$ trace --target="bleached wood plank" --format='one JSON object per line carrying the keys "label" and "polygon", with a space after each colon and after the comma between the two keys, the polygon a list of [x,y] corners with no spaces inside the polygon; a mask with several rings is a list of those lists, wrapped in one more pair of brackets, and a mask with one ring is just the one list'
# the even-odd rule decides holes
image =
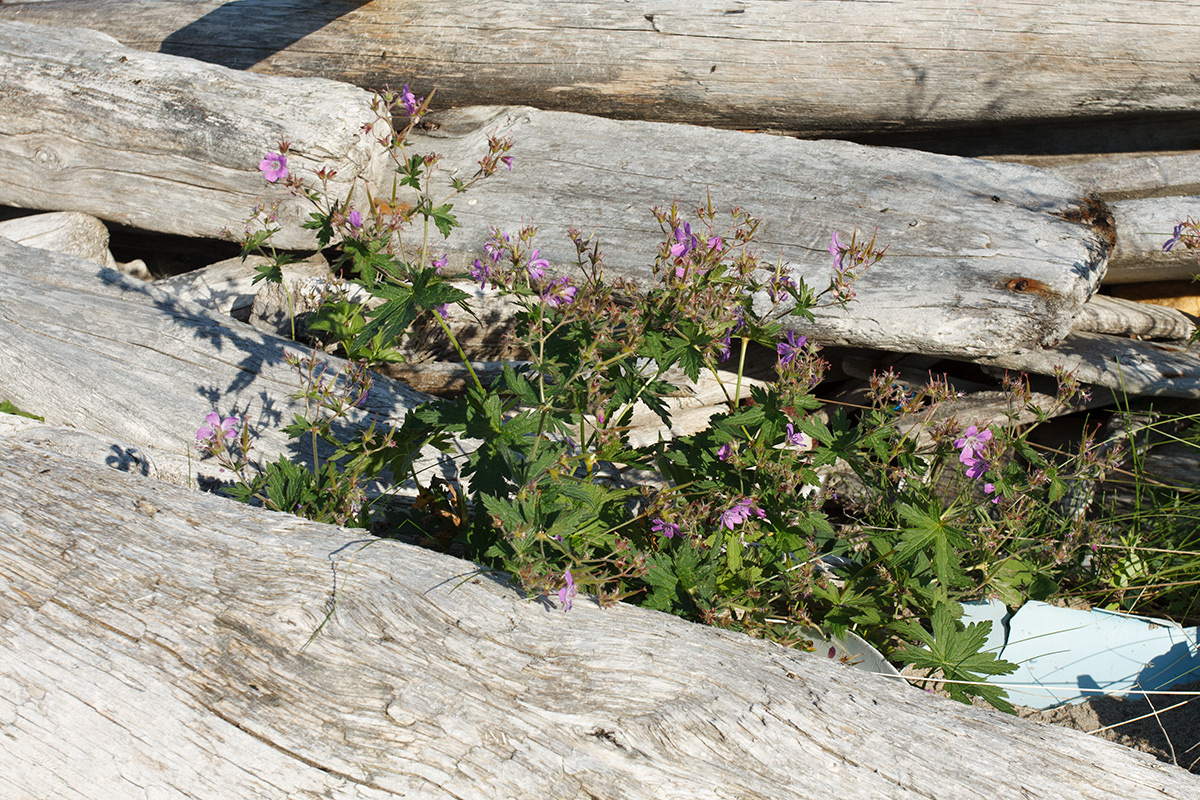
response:
{"label": "bleached wood plank", "polygon": [[1198,4],[1191,0],[1172,3],[1093,0],[963,3],[958,0],[903,2],[704,0],[672,4],[646,0],[377,0],[369,3],[290,0],[183,2],[176,0],[63,0],[0,7],[6,18],[98,28],[136,48],[179,54],[273,74],[330,77],[371,88],[410,82],[422,95],[437,86],[442,104],[524,104],[550,109],[744,129],[780,130],[816,137],[990,124],[999,127],[1032,120],[1127,118],[1150,114],[1193,113],[1200,103],[1200,88],[1193,79]]}
{"label": "bleached wood plank", "polygon": [[1079,153],[1068,155],[1013,155],[993,156],[988,159],[1022,163],[1050,170],[1095,192],[1109,202],[1123,200],[1200,195],[1200,151],[1170,151],[1166,152],[1101,153]]}
{"label": "bleached wood plank", "polygon": [[1118,232],[1116,246],[1110,258],[1105,284],[1139,283],[1153,281],[1188,279],[1200,272],[1200,255],[1179,246],[1167,252],[1162,247],[1171,235],[1175,224],[1190,217],[1194,220],[1200,220],[1200,195],[1181,197],[1168,197],[1124,200],[1111,203],[1113,218]]}
{"label": "bleached wood plank", "polygon": [[437,151],[448,174],[473,174],[488,132],[513,133],[515,168],[482,184],[453,211],[463,224],[445,243],[452,267],[464,269],[478,256],[491,225],[514,231],[524,224],[539,225],[538,247],[560,272],[575,261],[575,250],[564,234],[569,225],[598,230],[607,270],[646,285],[662,234],[649,209],[678,199],[685,211],[709,195],[718,210],[738,206],[762,218],[758,242],[770,264],[780,257],[813,287],[824,288],[833,274],[828,249],[831,231],[874,233],[889,248],[885,260],[855,284],[857,299],[847,311],[820,310],[815,324],[794,324],[820,342],[939,354],[1000,354],[1018,347],[1050,344],[1065,336],[1082,303],[1093,294],[1103,273],[1108,232],[1102,225],[1068,221],[1081,208],[1082,196],[1075,185],[1035,168],[831,141],[807,142],[778,137],[660,123],[622,121],[524,108],[471,108],[431,116],[440,127],[413,137],[413,152]]}
{"label": "bleached wood plank", "polygon": [[[70,426],[163,452],[196,462],[194,434],[210,411],[245,418],[254,436],[254,458],[271,461],[286,453],[307,464],[312,458],[279,430],[305,409],[304,402],[292,399],[302,385],[296,372],[285,361],[286,355],[310,356],[306,349],[102,267],[81,260],[0,241],[0,396],[24,410],[45,417],[48,424]],[[398,382],[377,376],[362,409],[350,412],[347,424],[400,423],[406,411],[429,398]],[[346,362],[322,356],[330,380]]]}
{"label": "bleached wood plank", "polygon": [[[220,800],[259,798],[623,798],[816,798],[1028,797],[1030,785],[1050,797],[1191,798],[1196,777],[1106,741],[955,703],[794,650],[625,605],[603,610],[582,596],[566,614],[551,600],[522,600],[513,589],[484,576],[469,578],[476,565],[391,541],[364,548],[361,533],[299,520],[15,445],[0,449],[0,561],[6,567],[0,598],[0,715],[6,733],[0,761],[8,792],[22,798],[113,800],[141,795]],[[335,585],[338,591],[332,619],[305,650],[304,646],[327,613]]]}
{"label": "bleached wood plank", "polygon": [[1119,394],[1193,398],[1200,398],[1200,355],[1180,345],[1139,341],[1132,339],[1095,333],[1074,332],[1056,347],[1022,351],[1007,355],[971,360],[986,366],[1025,371],[1045,375],[1053,375],[1058,364],[1075,373],[1081,382],[1108,388]]}
{"label": "bleached wood plank", "polygon": [[[285,138],[292,146],[287,168],[314,183],[313,172],[323,167],[337,170],[328,187],[333,199],[345,200],[357,175],[376,181],[388,163],[382,147],[360,128],[375,119],[368,92],[331,81],[254,75],[178,57],[126,48],[107,35],[77,28],[60,29],[0,19],[0,74],[4,74],[4,102],[0,104],[0,203],[27,208],[82,211],[110,221],[154,231],[214,238],[225,228],[239,232],[255,204],[278,202],[276,246],[298,248],[315,247],[314,233],[300,228],[312,209],[308,202],[265,180],[257,164]],[[365,192],[360,190],[352,200],[366,208]]]}
{"label": "bleached wood plank", "polygon": [[1074,331],[1117,335],[1146,339],[1185,340],[1191,336],[1196,326],[1182,313],[1173,308],[1104,295],[1096,295],[1084,305],[1073,326]]}

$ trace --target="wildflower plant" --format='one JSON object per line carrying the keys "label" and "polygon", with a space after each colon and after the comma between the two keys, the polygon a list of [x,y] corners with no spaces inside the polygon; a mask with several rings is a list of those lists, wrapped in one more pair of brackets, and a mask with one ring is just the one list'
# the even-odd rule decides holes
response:
{"label": "wildflower plant", "polygon": [[[910,387],[888,372],[873,378],[868,408],[828,410],[814,394],[827,369],[820,346],[781,322],[803,323],[819,306],[853,303],[855,283],[887,253],[874,238],[834,232],[829,241],[830,279],[819,291],[761,255],[755,244],[759,220],[740,208],[720,213],[709,198],[689,210],[675,203],[652,210],[663,234],[648,286],[606,277],[600,241],[575,227],[565,232],[576,256],[570,270],[549,261],[535,227],[492,231],[466,272],[472,281],[508,295],[520,309],[509,338],[529,356],[486,385],[475,372],[445,317],[470,312],[431,236],[457,226],[450,200],[480,181],[513,168],[511,140],[494,136],[470,180],[441,178],[436,157],[407,153],[404,137],[429,105],[407,88],[379,96],[374,132],[393,156],[394,179],[385,196],[370,196],[365,214],[286,173],[286,143],[263,158],[263,176],[314,202],[310,224],[322,246],[336,247],[335,265],[381,302],[369,311],[344,295],[332,297],[309,327],[331,338],[352,361],[340,375],[326,375],[317,356],[294,360],[306,409],[285,429],[305,447],[307,466],[280,461],[251,474],[248,433],[214,414],[198,436],[209,454],[237,467],[233,495],[274,508],[398,536],[415,534],[511,574],[524,589],[569,609],[585,594],[605,605],[623,600],[798,646],[814,624],[837,634],[853,629],[888,654],[953,683],[955,697],[977,694],[1004,708],[1003,693],[984,679],[1016,668],[982,650],[987,628],[962,625],[960,601],[994,595],[1013,606],[1088,579],[1088,556],[1105,535],[1084,516],[1063,509],[1071,488],[1112,468],[1114,453],[1086,448],[1072,459],[1039,452],[1014,421],[1023,414],[1046,418],[1020,378],[1009,381],[1010,421],[958,420],[950,411],[957,396],[944,379]],[[439,327],[471,374],[464,392],[420,405],[392,430],[340,426],[370,393],[369,366],[396,357],[397,340],[418,323]],[[669,399],[682,375],[693,381],[722,369],[738,375],[725,407],[703,432],[635,448],[628,435],[635,410],[648,409],[670,424]],[[422,478],[413,461],[425,445],[450,450],[455,439],[478,442],[460,462],[458,481]],[[418,497],[411,511],[375,513],[366,487],[380,480],[414,484]],[[741,392],[748,353],[774,353],[775,381]],[[270,227],[245,239],[249,250],[270,248]],[[658,478],[641,482],[612,478],[614,467]],[[1061,405],[1070,404],[1079,387],[1063,374]],[[387,123],[389,117],[408,121],[397,133]]]}

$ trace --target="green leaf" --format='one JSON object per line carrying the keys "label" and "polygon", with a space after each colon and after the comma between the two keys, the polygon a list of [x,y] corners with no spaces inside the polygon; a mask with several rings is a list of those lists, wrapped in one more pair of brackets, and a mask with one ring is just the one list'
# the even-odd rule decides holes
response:
{"label": "green leaf", "polygon": [[452,229],[461,225],[457,220],[450,212],[452,208],[452,204],[444,204],[433,209],[430,215],[439,231],[446,238],[448,238]]}
{"label": "green leaf", "polygon": [[0,401],[0,413],[10,414],[24,417],[44,422],[44,418],[21,410],[8,400]]}
{"label": "green leaf", "polygon": [[[947,519],[951,517],[952,509],[940,513],[936,503],[925,509],[920,509],[905,502],[898,509],[901,516],[908,526],[902,534],[894,558],[900,562],[908,562],[921,553],[929,556],[939,581],[945,587],[952,586],[961,580],[962,575],[959,567],[960,557],[956,548],[968,547],[969,542],[963,533],[948,524]],[[932,545],[933,555],[927,553]]]}
{"label": "green leaf", "polygon": [[282,284],[283,280],[282,264],[287,263],[283,258],[279,258],[265,264],[259,265],[255,267],[255,276],[252,281],[252,285],[256,284],[261,281],[265,280],[271,283]]}
{"label": "green leaf", "polygon": [[332,214],[324,214],[317,212],[312,212],[309,219],[302,224],[303,228],[317,231],[316,235],[320,249],[326,248],[332,240],[334,236],[332,218]]}
{"label": "green leaf", "polygon": [[910,626],[909,635],[927,645],[928,649],[907,646],[895,654],[903,661],[921,669],[939,670],[948,681],[965,681],[966,683],[949,682],[944,686],[952,698],[964,703],[969,702],[968,695],[980,696],[998,709],[1013,714],[1013,706],[1007,702],[1004,690],[986,683],[986,677],[1009,674],[1017,670],[1017,665],[1000,659],[993,653],[982,651],[991,628],[991,621],[976,622],[964,627],[956,617],[949,603],[940,603],[935,609],[931,623],[932,634],[914,624]]}

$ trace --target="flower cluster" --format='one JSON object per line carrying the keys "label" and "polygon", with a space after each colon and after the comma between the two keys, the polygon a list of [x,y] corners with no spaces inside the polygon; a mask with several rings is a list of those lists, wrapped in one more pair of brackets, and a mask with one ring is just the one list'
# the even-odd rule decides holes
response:
{"label": "flower cluster", "polygon": [[[990,462],[983,456],[988,444],[993,439],[993,433],[989,430],[979,430],[977,426],[973,425],[964,430],[962,437],[955,440],[953,444],[956,449],[960,450],[959,461],[966,467],[965,476],[973,481],[980,478],[991,469]],[[991,483],[985,483],[983,489],[989,494],[995,493],[996,489],[995,485]],[[997,503],[999,499],[999,494],[992,498],[992,503]]]}
{"label": "flower cluster", "polygon": [[468,271],[473,280],[479,281],[481,288],[489,285],[506,290],[536,294],[543,302],[552,307],[560,307],[574,302],[578,290],[567,277],[547,278],[550,263],[539,251],[530,246],[537,229],[528,225],[515,234],[493,228],[490,237],[484,246],[485,257],[476,259]]}

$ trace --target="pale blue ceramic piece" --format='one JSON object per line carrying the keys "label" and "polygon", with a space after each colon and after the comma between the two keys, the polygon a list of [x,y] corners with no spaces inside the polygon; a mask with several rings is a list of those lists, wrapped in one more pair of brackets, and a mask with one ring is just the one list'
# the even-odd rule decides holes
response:
{"label": "pale blue ceramic piece", "polygon": [[992,682],[1006,686],[1010,702],[1035,708],[1049,708],[1107,694],[1139,699],[1138,691],[1166,690],[1175,684],[1200,679],[1200,628],[1184,628],[1172,622],[1095,609],[1087,611],[1062,608],[1039,602],[1028,602],[1009,617],[1006,607],[997,601],[964,604],[964,624],[986,620],[994,622],[987,646],[1002,658],[1020,665],[1014,674],[993,677]]}

